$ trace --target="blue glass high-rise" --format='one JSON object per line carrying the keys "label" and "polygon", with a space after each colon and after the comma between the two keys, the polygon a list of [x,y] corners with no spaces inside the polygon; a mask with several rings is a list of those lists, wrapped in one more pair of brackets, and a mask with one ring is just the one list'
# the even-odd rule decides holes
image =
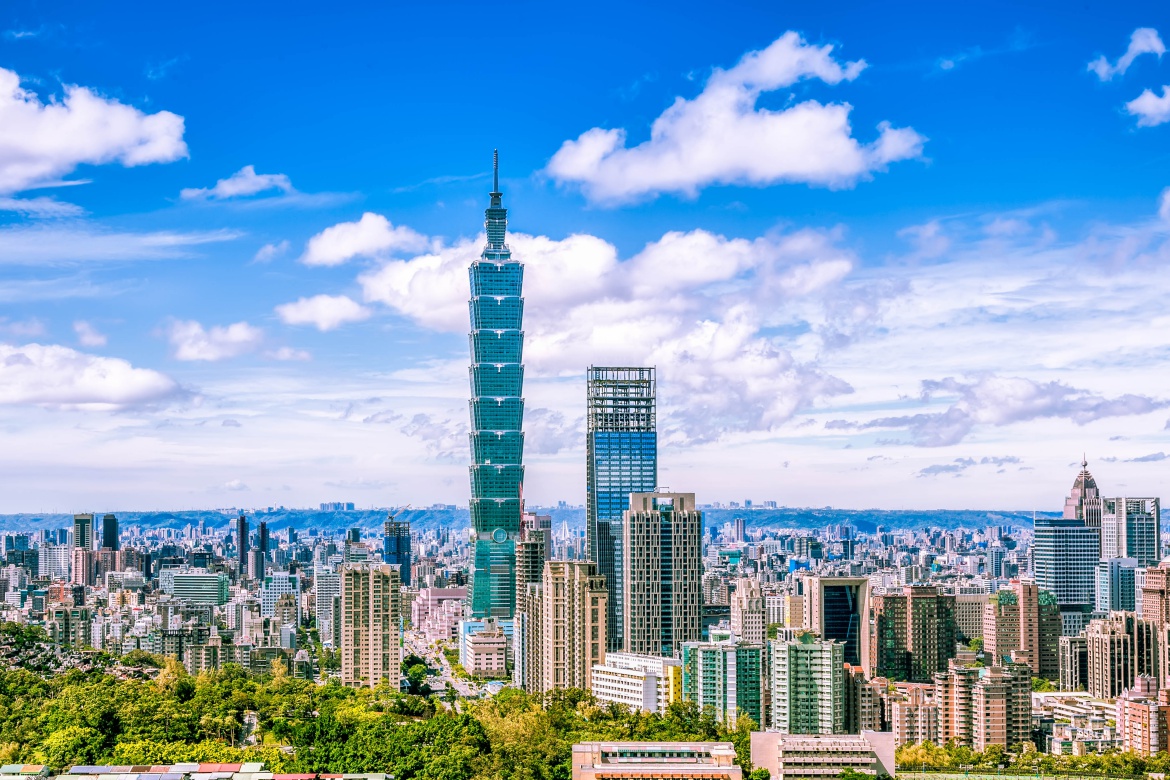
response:
{"label": "blue glass high-rise", "polygon": [[485,214],[486,245],[479,259],[470,266],[471,438],[472,464],[470,468],[472,545],[470,606],[474,617],[512,618],[515,606],[515,550],[520,528],[523,476],[523,367],[522,363],[523,265],[513,259],[506,243],[507,213],[498,187],[498,155],[494,162],[494,185]]}
{"label": "blue glass high-rise", "polygon": [[589,559],[597,563],[599,572],[605,577],[608,592],[607,613],[607,650],[623,651],[625,639],[623,635],[622,518],[629,506],[630,494],[654,492],[657,486],[656,380],[654,367],[589,367],[587,381],[587,496],[586,539]]}

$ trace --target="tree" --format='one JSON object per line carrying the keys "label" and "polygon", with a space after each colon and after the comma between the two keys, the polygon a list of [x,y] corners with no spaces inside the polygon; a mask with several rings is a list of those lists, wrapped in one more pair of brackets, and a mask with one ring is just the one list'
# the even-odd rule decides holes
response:
{"label": "tree", "polygon": [[431,687],[426,681],[428,674],[428,668],[423,663],[418,663],[409,667],[406,671],[406,677],[408,685],[408,693],[417,696],[428,696],[431,692]]}
{"label": "tree", "polygon": [[1032,692],[1054,692],[1058,690],[1056,685],[1054,685],[1052,681],[1044,678],[1032,677],[1031,680],[1031,688]]}

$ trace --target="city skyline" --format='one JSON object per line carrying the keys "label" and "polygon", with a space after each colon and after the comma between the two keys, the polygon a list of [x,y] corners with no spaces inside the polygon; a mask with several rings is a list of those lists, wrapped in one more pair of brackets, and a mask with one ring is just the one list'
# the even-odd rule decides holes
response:
{"label": "city skyline", "polygon": [[[471,6],[443,21],[455,55],[387,88],[384,76],[403,59],[430,60],[408,30],[435,23],[434,10],[413,8],[391,25],[384,9],[360,8],[358,26],[310,15],[277,19],[261,8],[240,10],[241,27],[274,23],[274,35],[244,47],[211,5],[177,25],[171,11],[143,6],[135,19],[91,19],[82,4],[64,4],[49,17],[35,4],[17,4],[0,13],[0,98],[13,118],[0,164],[0,418],[8,443],[0,466],[9,477],[5,513],[48,509],[305,505],[339,494],[361,506],[467,501],[467,274],[486,238],[476,232],[493,147],[501,149],[508,200],[517,210],[511,250],[526,267],[526,500],[585,504],[588,366],[653,366],[657,375],[658,482],[712,503],[756,497],[789,506],[1054,510],[1083,451],[1110,496],[1159,496],[1170,449],[1163,318],[1170,230],[1170,173],[1160,166],[1170,115],[1158,91],[1167,79],[1156,6],[1137,3],[1103,18],[1016,8],[1010,19],[923,4],[915,29],[877,23],[861,4],[839,19],[811,9],[747,9],[712,22],[623,8],[622,30],[584,25],[554,37],[561,11],[501,31],[495,88],[484,90],[471,55],[487,11]],[[278,41],[330,50],[328,66],[285,61]],[[571,67],[604,31],[614,50],[587,74]],[[368,35],[393,28],[395,62],[374,54]],[[328,95],[325,109],[310,110],[307,94]]]}

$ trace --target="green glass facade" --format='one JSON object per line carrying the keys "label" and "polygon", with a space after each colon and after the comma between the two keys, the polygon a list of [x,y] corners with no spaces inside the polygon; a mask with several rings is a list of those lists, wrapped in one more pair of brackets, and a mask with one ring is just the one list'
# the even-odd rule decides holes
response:
{"label": "green glass facade", "polygon": [[523,265],[513,259],[506,243],[507,213],[498,187],[498,165],[489,207],[484,214],[487,243],[479,259],[470,266],[470,404],[471,426],[470,509],[472,529],[471,608],[474,617],[512,618],[515,606],[515,552],[522,510],[523,456],[523,367],[522,363]]}

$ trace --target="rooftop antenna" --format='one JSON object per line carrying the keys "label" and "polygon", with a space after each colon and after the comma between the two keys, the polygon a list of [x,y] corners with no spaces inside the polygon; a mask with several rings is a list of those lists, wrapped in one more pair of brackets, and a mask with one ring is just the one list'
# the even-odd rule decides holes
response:
{"label": "rooftop antenna", "polygon": [[499,193],[498,174],[498,149],[493,149],[493,193]]}

